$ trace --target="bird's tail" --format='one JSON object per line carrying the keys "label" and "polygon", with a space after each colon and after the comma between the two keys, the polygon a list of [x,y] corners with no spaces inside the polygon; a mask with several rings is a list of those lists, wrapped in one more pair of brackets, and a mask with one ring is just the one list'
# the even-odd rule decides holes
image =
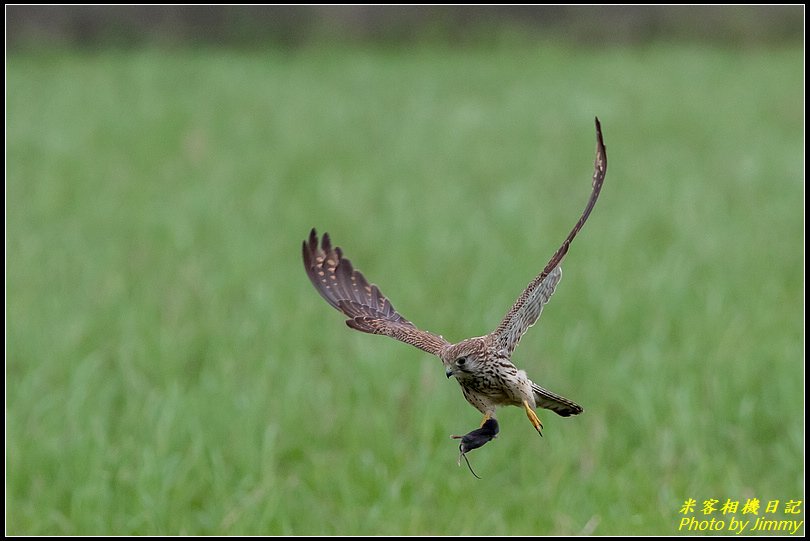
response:
{"label": "bird's tail", "polygon": [[535,403],[539,407],[551,410],[561,416],[566,417],[579,414],[583,411],[582,407],[568,399],[553,393],[532,382],[532,389],[534,393]]}

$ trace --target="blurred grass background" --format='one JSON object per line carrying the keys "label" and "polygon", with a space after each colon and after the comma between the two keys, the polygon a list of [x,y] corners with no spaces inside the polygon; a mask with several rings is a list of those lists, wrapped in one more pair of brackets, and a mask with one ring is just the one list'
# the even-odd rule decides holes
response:
{"label": "blurred grass background", "polygon": [[[407,46],[319,43],[294,48],[160,47],[16,50],[7,57],[7,200],[6,529],[10,534],[675,534],[684,499],[804,499],[803,233],[803,50],[801,43],[731,47],[687,41],[600,46],[522,38],[458,46],[420,40]],[[539,323],[522,341],[514,360],[541,384],[584,405],[584,415],[567,420],[545,413],[546,438],[538,438],[518,408],[501,412],[501,437],[470,456],[482,482],[456,467],[456,444],[447,435],[469,431],[480,420],[435,358],[392,340],[350,332],[307,282],[300,260],[300,244],[312,226],[326,231],[408,319],[453,341],[490,331],[555,250],[588,199],[594,151],[593,115],[602,120],[610,165],[602,198],[566,260],[565,277]]]}

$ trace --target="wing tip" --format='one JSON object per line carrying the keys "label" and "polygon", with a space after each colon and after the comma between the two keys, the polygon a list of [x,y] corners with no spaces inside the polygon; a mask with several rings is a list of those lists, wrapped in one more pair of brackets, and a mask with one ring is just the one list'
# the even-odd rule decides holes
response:
{"label": "wing tip", "polygon": [[320,239],[315,226],[310,231],[308,238],[303,241],[303,250],[305,263],[311,264],[317,259],[319,251],[325,256],[335,252],[338,260],[342,260],[342,252],[340,247],[332,247],[331,238],[328,232],[324,232]]}
{"label": "wing tip", "polygon": [[595,170],[596,168],[595,176],[600,176],[603,178],[606,172],[607,166],[606,148],[604,143],[600,120],[595,116],[595,124],[597,140],[597,154],[595,162]]}
{"label": "wing tip", "polygon": [[324,232],[321,238],[321,248],[325,254],[330,253],[332,249],[331,238],[328,232]]}

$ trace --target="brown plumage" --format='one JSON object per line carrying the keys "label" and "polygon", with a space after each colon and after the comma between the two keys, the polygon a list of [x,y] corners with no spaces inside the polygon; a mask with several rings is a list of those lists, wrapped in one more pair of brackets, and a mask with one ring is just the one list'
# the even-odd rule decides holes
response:
{"label": "brown plumage", "polygon": [[331,305],[349,317],[346,322],[349,327],[366,333],[387,335],[437,356],[444,347],[451,345],[441,337],[418,329],[396,311],[390,302],[374,284],[369,284],[360,271],[354,269],[350,261],[343,257],[340,247],[333,248],[328,233],[324,233],[319,250],[317,231],[313,228],[310,233],[309,242],[304,242],[303,247],[304,266],[311,281],[323,298]]}
{"label": "brown plumage", "polygon": [[[534,427],[540,432],[542,425],[534,412],[537,407],[548,409],[562,416],[577,415],[583,409],[572,401],[546,390],[530,380],[524,371],[517,369],[511,361],[511,355],[526,330],[535,324],[561,278],[561,264],[573,240],[588,218],[600,194],[607,168],[607,158],[599,121],[595,119],[597,142],[591,195],[581,216],[541,273],[532,280],[497,327],[492,333],[452,344],[440,336],[420,329],[397,312],[376,285],[370,284],[337,247],[333,247],[329,235],[324,233],[320,243],[315,228],[311,231],[308,240],[303,242],[303,258],[306,271],[315,288],[329,304],[347,316],[346,325],[362,332],[385,335],[417,347],[442,359],[448,377],[455,376],[467,401],[484,414],[484,423],[494,418],[496,407],[510,405],[523,407]],[[482,445],[497,433],[496,425],[484,438],[474,431],[467,435],[467,449]]]}

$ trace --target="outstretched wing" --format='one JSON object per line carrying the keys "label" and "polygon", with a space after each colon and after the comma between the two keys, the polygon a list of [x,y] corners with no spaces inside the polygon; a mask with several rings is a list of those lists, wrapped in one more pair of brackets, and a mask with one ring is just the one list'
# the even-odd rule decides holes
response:
{"label": "outstretched wing", "polygon": [[515,348],[523,335],[538,319],[544,306],[548,301],[561,277],[561,263],[567,252],[571,243],[588,218],[600,194],[607,168],[607,158],[599,120],[595,118],[597,144],[591,195],[581,216],[562,244],[542,271],[527,287],[492,334],[500,347],[511,353]]}
{"label": "outstretched wing", "polygon": [[450,345],[446,340],[441,337],[419,329],[397,312],[389,301],[374,284],[369,284],[360,271],[354,269],[350,261],[343,257],[340,247],[332,247],[328,233],[324,234],[319,249],[317,231],[313,228],[307,241],[303,242],[303,258],[305,270],[316,289],[329,304],[347,316],[346,322],[349,327],[366,333],[386,335],[419,348],[427,352],[438,355],[442,349]]}

